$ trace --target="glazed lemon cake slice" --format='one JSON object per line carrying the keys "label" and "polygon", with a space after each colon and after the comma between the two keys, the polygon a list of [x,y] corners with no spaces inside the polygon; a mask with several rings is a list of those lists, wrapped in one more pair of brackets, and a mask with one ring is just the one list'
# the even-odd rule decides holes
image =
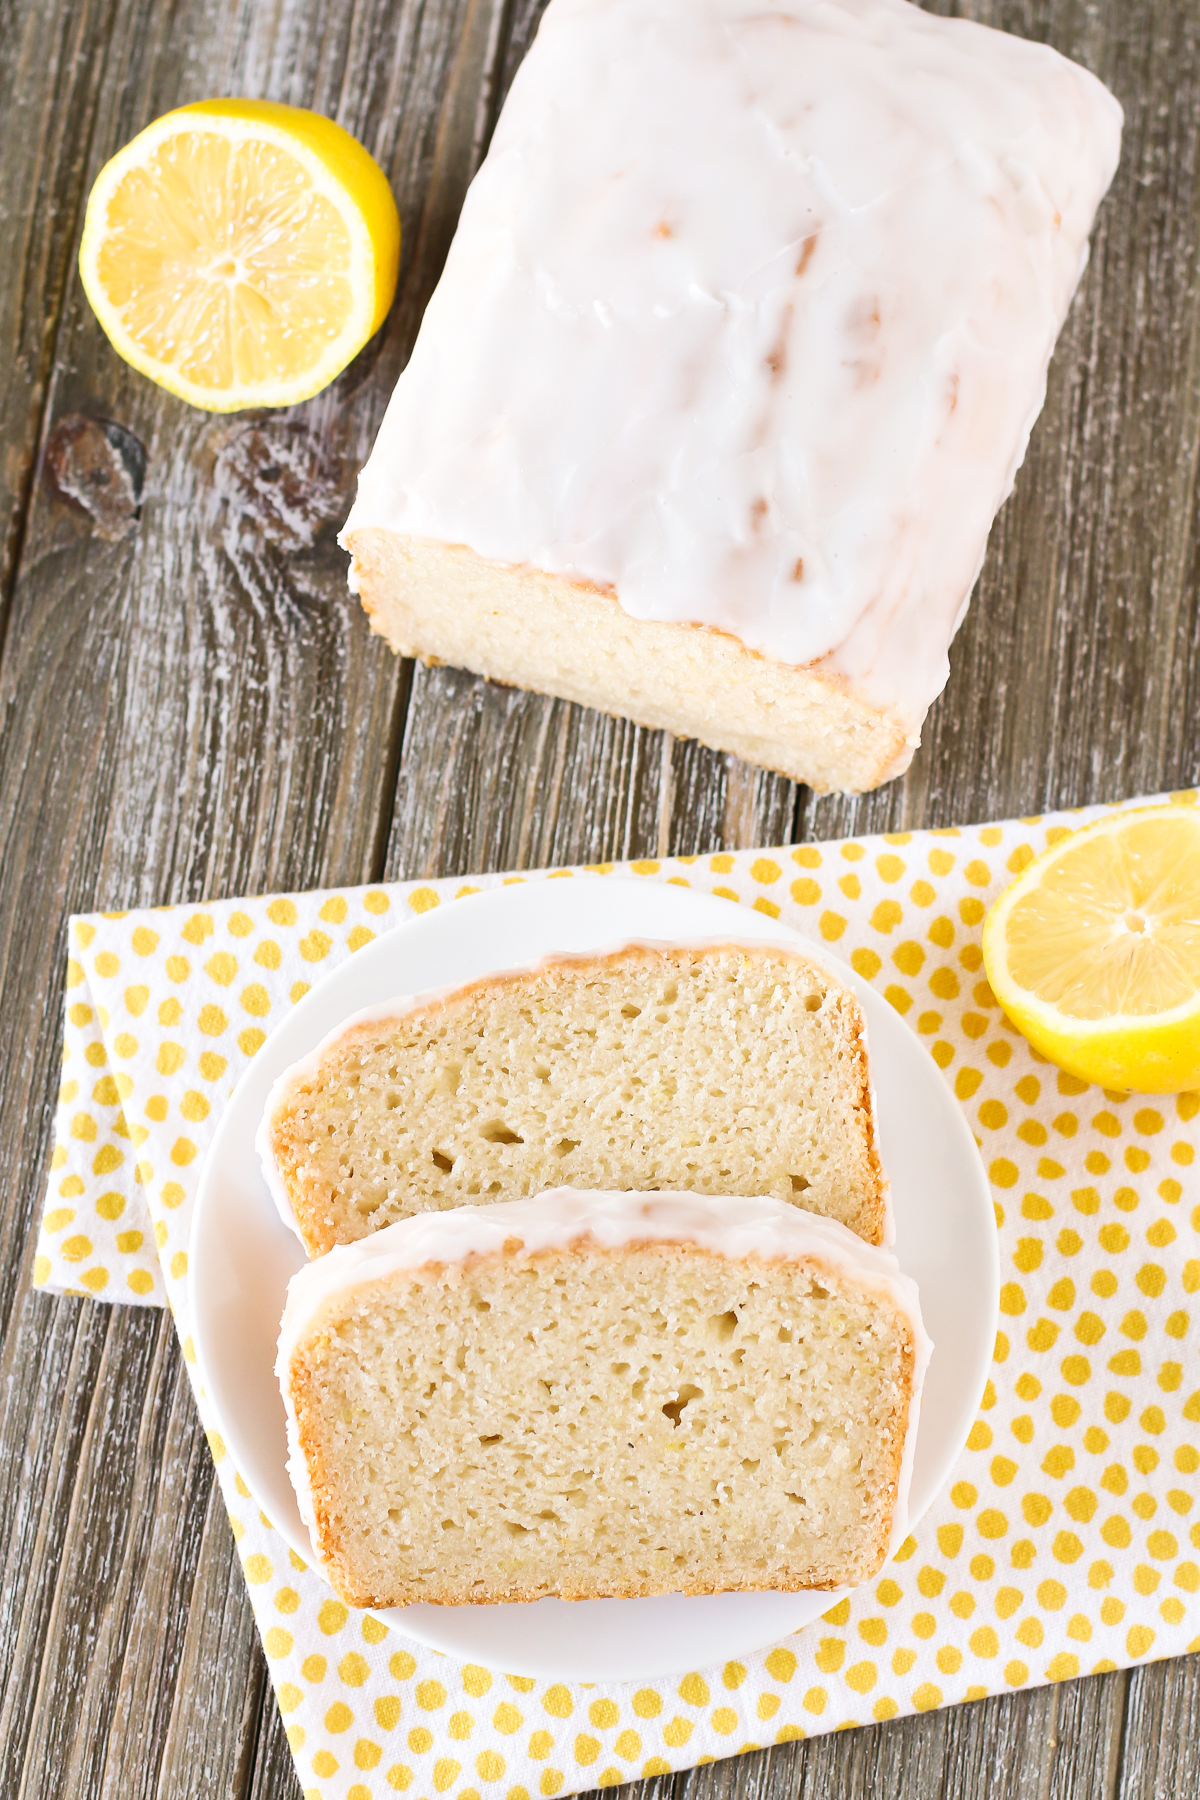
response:
{"label": "glazed lemon cake slice", "polygon": [[354,1605],[456,1604],[766,1589],[832,1588],[867,1581],[903,1535],[920,1391],[929,1352],[915,1288],[891,1257],[837,1225],[771,1199],[556,1191],[535,1199],[407,1219],[305,1266],[290,1284],[276,1364],[288,1417],[290,1472],[318,1565],[344,1599]]}
{"label": "glazed lemon cake slice", "polygon": [[869,789],[907,767],[981,566],[990,524],[1013,484],[1044,397],[1048,362],[1087,257],[1088,232],[1118,162],[1122,109],[1097,79],[1046,45],[894,0],[552,0],[511,89],[344,528],[353,588],[392,649],[564,697],[703,741],[821,788]]}
{"label": "glazed lemon cake slice", "polygon": [[632,943],[605,953],[563,957],[396,1003],[353,1020],[275,1084],[258,1138],[264,1169],[280,1209],[315,1255],[415,1213],[525,1197],[561,1184],[612,1191],[668,1189],[774,1197],[837,1219],[871,1243],[883,1241],[887,1193],[877,1151],[863,1017],[856,995],[815,959],[785,947],[724,942],[683,945]]}

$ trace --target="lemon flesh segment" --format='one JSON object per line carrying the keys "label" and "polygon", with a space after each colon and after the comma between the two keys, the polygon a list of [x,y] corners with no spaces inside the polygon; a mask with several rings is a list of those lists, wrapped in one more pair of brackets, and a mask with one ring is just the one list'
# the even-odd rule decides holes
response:
{"label": "lemon flesh segment", "polygon": [[1112,1087],[1174,1092],[1200,1085],[1200,813],[1174,804],[1099,820],[1033,862],[996,903],[984,927],[984,956],[989,982],[1008,1015],[1038,1049],[1071,1073]]}
{"label": "lemon flesh segment", "polygon": [[[325,387],[371,335],[391,302],[398,260],[399,225],[385,180],[364,150],[331,122],[292,108],[214,103],[182,110],[150,127],[103,170],[92,193],[80,256],[85,289],[113,346],[133,365],[193,404],[213,410],[292,403]],[[340,150],[342,138],[366,168],[332,168],[322,149]],[[364,207],[354,187],[366,188]]]}

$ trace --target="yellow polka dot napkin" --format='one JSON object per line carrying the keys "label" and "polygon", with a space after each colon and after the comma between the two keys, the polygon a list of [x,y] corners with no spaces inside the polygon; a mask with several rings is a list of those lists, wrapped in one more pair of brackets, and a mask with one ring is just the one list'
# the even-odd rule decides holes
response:
{"label": "yellow polka dot napkin", "polygon": [[[590,1686],[519,1678],[431,1653],[342,1605],[285,1545],[253,1500],[215,1432],[209,1438],[301,1783],[310,1799],[367,1800],[393,1792],[531,1800],[675,1770],[758,1746],[1200,1648],[1200,1186],[1195,1175],[1200,1096],[1125,1097],[1088,1087],[1041,1060],[1005,1021],[982,973],[979,930],[987,904],[1036,852],[1101,809],[1087,813],[816,845],[605,866],[601,872],[688,884],[762,911],[835,947],[917,1031],[967,1113],[993,1182],[1002,1259],[1001,1329],[980,1413],[948,1488],[879,1578],[788,1641],[749,1658],[655,1682]],[[67,980],[63,1089],[34,1281],[48,1288],[171,1306],[194,1379],[185,1275],[191,1206],[201,1163],[223,1101],[269,1029],[321,974],[403,918],[499,884],[499,875],[73,918]]]}

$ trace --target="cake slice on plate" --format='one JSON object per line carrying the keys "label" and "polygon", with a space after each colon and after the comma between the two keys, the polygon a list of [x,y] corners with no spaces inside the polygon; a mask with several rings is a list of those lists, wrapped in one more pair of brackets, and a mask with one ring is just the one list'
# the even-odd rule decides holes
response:
{"label": "cake slice on plate", "polygon": [[879,1162],[862,1011],[856,995],[814,958],[781,946],[713,942],[677,945],[632,943],[611,951],[564,957],[394,1003],[352,1020],[275,1084],[258,1138],[264,1169],[279,1207],[314,1256],[417,1212],[526,1197],[563,1183],[595,1189],[767,1195],[837,1219],[871,1243],[883,1242],[888,1224],[886,1183]]}
{"label": "cake slice on plate", "polygon": [[843,1227],[770,1199],[558,1192],[537,1199],[405,1220],[305,1266],[290,1284],[277,1365],[289,1423],[290,1471],[319,1568],[351,1605],[452,1604],[835,1587],[867,1581],[903,1536],[920,1391],[929,1351],[915,1289],[888,1253],[869,1247]]}
{"label": "cake slice on plate", "polygon": [[907,767],[981,565],[990,525],[1012,485],[1043,399],[1049,358],[1086,260],[1088,232],[1118,160],[1122,109],[1097,79],[1046,46],[894,0],[551,0],[467,198],[444,272],[378,435],[342,539],[352,555],[351,584],[392,649],[581,702],[726,749],[822,789],[867,790]]}

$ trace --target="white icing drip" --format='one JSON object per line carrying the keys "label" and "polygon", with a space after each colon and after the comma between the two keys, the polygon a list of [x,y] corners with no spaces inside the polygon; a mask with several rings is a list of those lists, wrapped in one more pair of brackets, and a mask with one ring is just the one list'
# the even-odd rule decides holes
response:
{"label": "white icing drip", "polygon": [[[744,939],[734,935],[724,935],[677,940],[628,939],[587,951],[550,953],[534,963],[498,970],[465,983],[429,989],[415,995],[402,995],[352,1014],[326,1035],[309,1055],[289,1066],[272,1084],[255,1137],[255,1148],[270,1195],[283,1224],[303,1243],[285,1185],[269,1142],[272,1119],[296,1083],[315,1075],[324,1056],[354,1027],[398,1021],[416,1011],[439,1005],[466,988],[484,982],[521,975],[533,975],[555,964],[587,962],[633,948],[656,950],[705,950],[723,947],[785,955],[799,963],[812,962],[824,977],[840,985],[840,979],[817,947],[763,938]],[[881,1168],[884,1246],[894,1243],[895,1225],[888,1178]],[[869,1082],[869,1109],[874,1128],[874,1149],[879,1156],[877,1137],[878,1105],[873,1082]],[[870,1054],[865,1015],[861,1040],[870,1073]]]}
{"label": "white icing drip", "polygon": [[728,1259],[812,1261],[892,1303],[910,1325],[914,1352],[913,1382],[889,1545],[889,1556],[908,1533],[908,1503],[922,1386],[933,1346],[922,1324],[917,1286],[889,1252],[866,1244],[844,1226],[769,1198],[712,1197],[678,1193],[587,1193],[561,1187],[531,1199],[417,1215],[393,1224],[354,1244],[337,1247],[300,1270],[291,1280],[279,1336],[276,1369],[287,1415],[289,1473],[318,1568],[322,1566],[306,1460],[301,1451],[289,1377],[292,1359],[300,1342],[319,1326],[324,1312],[351,1292],[431,1264],[452,1265],[474,1257],[499,1254],[512,1239],[520,1238],[523,1255],[571,1248],[587,1240],[605,1250],[617,1250],[634,1241],[690,1244]]}
{"label": "white icing drip", "polygon": [[1052,347],[1087,258],[1087,233],[1117,163],[1122,109],[1095,78],[1045,46],[885,0],[552,0],[503,110],[487,157],[468,194],[449,258],[365,469],[346,532],[370,526],[470,547],[484,557],[607,584],[634,617],[712,625],[782,663],[817,665],[899,720],[911,739],[948,674],[947,647],[968,603],[994,515],[1010,491],[1043,397]]}

